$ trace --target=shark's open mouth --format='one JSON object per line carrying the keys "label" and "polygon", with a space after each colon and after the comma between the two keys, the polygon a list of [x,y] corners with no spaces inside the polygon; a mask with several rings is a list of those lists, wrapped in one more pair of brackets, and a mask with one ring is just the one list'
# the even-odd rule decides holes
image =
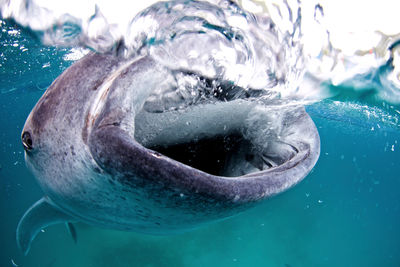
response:
{"label": "shark's open mouth", "polygon": [[192,140],[186,143],[175,144],[168,146],[162,146],[148,147],[151,149],[182,163],[213,175],[219,175],[226,176],[226,170],[228,167],[230,159],[240,151],[242,147],[251,147],[251,143],[246,140],[239,134],[232,134],[225,136],[221,135],[197,140]]}
{"label": "shark's open mouth", "polygon": [[[216,104],[203,105],[199,108],[188,109],[183,111],[176,111],[160,113],[152,113],[142,110],[135,119],[135,139],[142,145],[147,148],[158,152],[183,164],[213,175],[229,177],[236,177],[277,167],[289,161],[301,150],[294,144],[279,135],[268,122],[254,123],[249,119],[249,105],[236,103],[228,104]],[[218,117],[214,115],[220,113]]]}
{"label": "shark's open mouth", "polygon": [[154,146],[149,148],[156,151],[177,161],[195,168],[210,174],[221,176],[232,177],[240,176],[246,174],[264,170],[281,165],[291,159],[298,151],[296,147],[282,143],[273,145],[279,146],[282,151],[272,150],[262,152],[250,141],[245,138],[239,133],[234,133],[226,136],[220,135],[167,146]]}
{"label": "shark's open mouth", "polygon": [[[148,91],[147,87],[142,90],[147,93],[137,103],[134,114],[134,139],[144,147],[160,153],[183,164],[212,175],[230,177],[236,177],[273,168],[291,160],[301,149],[297,140],[300,136],[294,126],[296,117],[301,118],[305,111],[296,107],[286,107],[279,104],[279,99],[272,93],[268,91],[241,88],[230,82],[198,76],[190,72],[174,71],[172,76],[165,75],[165,79],[152,91]],[[262,95],[264,100],[258,100]]]}

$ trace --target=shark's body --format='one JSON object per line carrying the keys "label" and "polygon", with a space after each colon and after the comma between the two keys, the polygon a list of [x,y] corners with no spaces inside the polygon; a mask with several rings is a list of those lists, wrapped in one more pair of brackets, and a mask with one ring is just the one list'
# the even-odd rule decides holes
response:
{"label": "shark's body", "polygon": [[[180,109],[161,111],[152,108],[151,100],[163,80],[168,76],[168,72],[148,56],[123,61],[115,56],[92,53],[77,62],[56,79],[37,104],[31,113],[24,127],[22,139],[26,152],[26,162],[36,177],[46,196],[31,207],[20,221],[17,231],[17,243],[26,254],[31,242],[39,230],[53,223],[82,221],[100,227],[157,234],[167,234],[193,228],[203,223],[231,216],[261,200],[268,198],[289,188],[305,177],[316,163],[319,155],[319,137],[315,126],[303,107],[278,108],[242,99],[188,105]],[[171,158],[181,158],[185,164]]]}

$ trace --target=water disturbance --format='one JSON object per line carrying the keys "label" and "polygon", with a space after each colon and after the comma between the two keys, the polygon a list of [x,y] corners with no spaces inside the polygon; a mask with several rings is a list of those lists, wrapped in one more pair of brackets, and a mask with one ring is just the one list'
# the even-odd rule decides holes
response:
{"label": "water disturbance", "polygon": [[[126,10],[111,8],[110,3],[89,1],[85,4],[74,2],[66,4],[61,1],[37,1],[20,0],[16,1],[2,1],[1,12],[3,18],[12,18],[23,26],[29,27],[42,42],[48,45],[89,48],[101,52],[113,51],[117,54],[127,57],[140,53],[150,53],[162,63],[175,69],[183,69],[211,78],[216,78],[231,82],[246,89],[263,89],[278,92],[281,96],[300,99],[321,99],[333,93],[314,89],[315,85],[326,81],[335,85],[350,84],[359,90],[384,85],[377,94],[379,98],[396,104],[399,100],[399,50],[398,43],[399,31],[395,28],[397,17],[384,4],[365,6],[363,15],[346,30],[346,24],[351,18],[348,14],[354,8],[362,8],[355,3],[348,6],[344,5],[343,12],[338,8],[341,4],[333,5],[328,2],[304,1],[240,1],[236,3],[232,1],[161,1],[152,5],[120,3]],[[375,11],[375,16],[370,19],[371,10]],[[302,79],[307,71],[306,80]]]}

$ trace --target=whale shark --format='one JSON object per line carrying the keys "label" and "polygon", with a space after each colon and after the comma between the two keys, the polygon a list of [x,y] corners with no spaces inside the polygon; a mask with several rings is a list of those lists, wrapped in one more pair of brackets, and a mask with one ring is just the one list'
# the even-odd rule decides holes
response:
{"label": "whale shark", "polygon": [[[218,84],[218,95],[212,90],[197,96],[196,101],[186,101],[185,94],[177,85],[168,85],[176,80],[172,73],[193,77],[194,73],[182,70],[171,70],[160,64],[148,54],[125,59],[109,54],[102,54],[93,52],[74,63],[59,76],[46,91],[28,116],[21,135],[26,164],[35,177],[45,195],[28,209],[18,224],[16,237],[19,248],[27,255],[32,241],[40,230],[57,223],[65,223],[77,239],[72,223],[81,222],[98,227],[151,234],[165,235],[187,231],[208,223],[230,217],[290,188],[299,182],[312,170],[318,159],[320,151],[320,141],[317,129],[302,105],[281,105],[279,100],[257,101],[245,90],[223,81]],[[215,84],[212,78],[199,78],[207,85]]]}

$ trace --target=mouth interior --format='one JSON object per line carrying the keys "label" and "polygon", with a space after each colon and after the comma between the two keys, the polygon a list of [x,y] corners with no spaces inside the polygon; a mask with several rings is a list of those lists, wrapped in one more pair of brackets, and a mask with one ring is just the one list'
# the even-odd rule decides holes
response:
{"label": "mouth interior", "polygon": [[[135,117],[135,140],[147,148],[160,153],[183,164],[213,175],[229,177],[236,177],[277,167],[292,159],[299,151],[296,147],[286,142],[283,136],[277,137],[276,132],[266,131],[267,124],[244,124],[246,116],[240,117],[245,113],[236,106],[221,116],[214,116],[225,109],[215,110],[215,106],[209,105],[192,111],[178,112],[151,113],[143,111]],[[236,110],[238,110],[237,114],[230,115]]]}
{"label": "mouth interior", "polygon": [[196,140],[192,140],[186,143],[182,143],[166,146],[161,146],[147,147],[184,164],[200,170],[210,174],[217,175],[229,176],[229,164],[232,157],[240,152],[242,147],[246,147],[250,148],[252,146],[250,142],[246,140],[239,134],[235,133],[227,136],[220,135]]}
{"label": "mouth interior", "polygon": [[219,135],[166,146],[157,145],[147,147],[179,162],[210,174],[215,175],[229,177],[236,177],[251,173],[257,172],[269,169],[283,164],[295,156],[299,152],[296,148],[288,144],[275,142],[271,145],[269,149],[262,152],[251,142],[238,133],[234,133],[229,135]]}

